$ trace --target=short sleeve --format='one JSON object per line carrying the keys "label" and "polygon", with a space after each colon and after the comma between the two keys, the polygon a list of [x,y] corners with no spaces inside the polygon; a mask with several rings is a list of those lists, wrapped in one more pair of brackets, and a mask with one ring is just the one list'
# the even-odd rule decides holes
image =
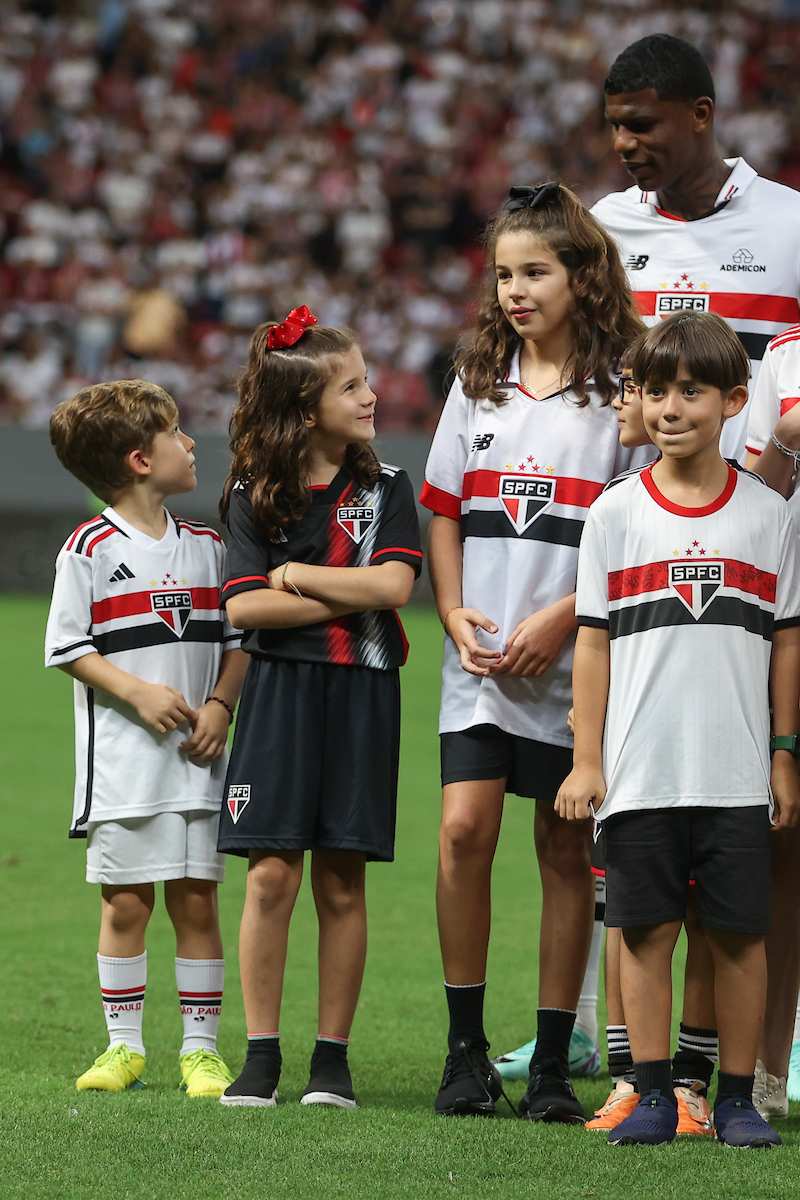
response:
{"label": "short sleeve", "polygon": [[780,535],[780,560],[777,578],[774,628],[778,629],[800,624],[800,541],[798,537],[798,530],[790,508],[787,505]]}
{"label": "short sleeve", "polygon": [[468,402],[457,378],[452,387],[440,418],[433,440],[426,465],[425,480],[420,496],[420,502],[435,513],[460,521],[464,476],[468,454],[469,419]]}
{"label": "short sleeve", "polygon": [[227,523],[228,534],[226,567],[221,592],[223,606],[232,596],[246,591],[269,588],[268,573],[272,566],[269,546],[256,532],[249,496],[243,487],[237,487],[231,492]]}
{"label": "short sleeve", "polygon": [[421,548],[419,526],[411,481],[404,471],[394,468],[384,468],[384,474],[390,471],[395,472],[387,479],[387,491],[386,510],[382,517],[373,552],[370,559],[370,565],[379,565],[388,561],[402,561],[413,567],[416,578],[420,575],[423,557]]}
{"label": "short sleeve", "polygon": [[71,662],[96,651],[92,635],[93,561],[85,555],[63,548],[58,556],[53,593],[47,622],[45,638],[45,667],[58,666]]}
{"label": "short sleeve", "polygon": [[781,416],[781,409],[776,372],[777,365],[774,353],[768,348],[761,365],[749,403],[746,445],[747,452],[760,455],[768,444],[775,426]]}
{"label": "short sleeve", "polygon": [[605,532],[605,508],[603,496],[589,510],[584,525],[579,549],[576,594],[576,618],[578,626],[588,626],[607,629],[609,624],[608,563],[607,546]]}
{"label": "short sleeve", "polygon": [[[229,620],[224,604],[221,603],[221,612],[223,623],[223,631],[222,642],[224,651],[235,649],[241,646],[243,635],[242,631],[235,628]],[[224,543],[217,547],[218,578],[221,584],[225,582],[226,576],[225,572],[227,557],[227,549]]]}

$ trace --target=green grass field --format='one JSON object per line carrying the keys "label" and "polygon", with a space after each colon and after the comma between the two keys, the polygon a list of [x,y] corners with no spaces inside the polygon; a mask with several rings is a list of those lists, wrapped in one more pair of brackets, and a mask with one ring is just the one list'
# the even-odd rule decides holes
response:
{"label": "green grass field", "polygon": [[[614,1198],[629,1196],[780,1199],[800,1196],[799,1105],[781,1128],[786,1148],[770,1153],[728,1151],[710,1141],[651,1149],[610,1149],[601,1137],[576,1128],[540,1127],[516,1120],[435,1119],[431,1113],[445,1052],[446,1020],[433,905],[439,796],[436,725],[441,632],[433,612],[409,609],[405,621],[413,650],[403,676],[405,715],[396,863],[369,869],[370,947],[365,983],[351,1043],[351,1061],[360,1108],[353,1113],[299,1108],[315,1031],[315,922],[307,888],[301,894],[292,928],[281,1031],[284,1067],[277,1110],[225,1109],[213,1102],[191,1101],[176,1089],[180,1023],[173,972],[174,943],[161,907],[150,925],[145,1034],[148,1051],[146,1091],[116,1096],[75,1091],[74,1079],[106,1045],[94,963],[100,890],[84,883],[84,843],[65,838],[71,811],[72,765],[71,683],[58,671],[43,671],[41,645],[47,606],[44,598],[0,598],[3,639],[0,764],[3,814],[0,884],[3,953],[8,988],[0,1019],[0,1200],[254,1200],[258,1198],[489,1197]],[[539,886],[532,848],[530,803],[510,798],[494,874],[494,922],[486,1026],[497,1053],[529,1038],[536,999]],[[245,1035],[236,961],[237,930],[243,894],[244,863],[233,859],[221,895],[221,915],[229,965],[219,1047],[235,1071],[243,1060]],[[608,1092],[608,1077],[576,1087],[587,1110],[601,1104]]]}

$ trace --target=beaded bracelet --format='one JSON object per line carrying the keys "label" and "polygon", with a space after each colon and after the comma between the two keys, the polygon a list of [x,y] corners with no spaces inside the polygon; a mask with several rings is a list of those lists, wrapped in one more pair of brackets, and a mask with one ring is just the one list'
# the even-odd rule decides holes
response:
{"label": "beaded bracelet", "polygon": [[234,709],[225,701],[222,698],[215,695],[211,695],[206,698],[205,704],[211,701],[215,701],[223,705],[229,715],[229,725],[234,720]]}
{"label": "beaded bracelet", "polygon": [[793,459],[795,471],[800,470],[800,451],[795,451],[785,446],[781,443],[773,432],[771,436],[772,442],[782,454]]}

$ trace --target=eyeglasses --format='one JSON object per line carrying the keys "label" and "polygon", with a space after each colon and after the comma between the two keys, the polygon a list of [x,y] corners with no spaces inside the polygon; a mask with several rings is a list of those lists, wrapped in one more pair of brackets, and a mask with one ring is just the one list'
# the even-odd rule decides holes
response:
{"label": "eyeglasses", "polygon": [[622,404],[630,403],[636,397],[639,392],[639,388],[630,376],[620,376],[618,383],[618,391],[619,399]]}

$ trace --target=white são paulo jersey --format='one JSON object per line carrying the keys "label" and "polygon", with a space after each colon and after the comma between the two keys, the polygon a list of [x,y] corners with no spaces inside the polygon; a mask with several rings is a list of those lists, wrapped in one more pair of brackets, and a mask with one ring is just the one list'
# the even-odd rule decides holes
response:
{"label": "white s\u00e3o paulo jersey", "polygon": [[[458,380],[453,384],[430,450],[421,502],[436,513],[461,521],[463,548],[462,604],[479,609],[500,627],[496,636],[479,629],[479,641],[489,649],[500,650],[521,620],[575,592],[578,546],[587,510],[609,479],[631,465],[631,452],[619,446],[616,413],[593,391],[591,403],[581,409],[570,391],[538,401],[520,385],[518,356],[509,371],[509,401],[503,405],[466,399]],[[566,747],[573,743],[565,720],[571,703],[571,668],[574,637],[570,635],[553,666],[539,678],[477,677],[464,671],[451,638],[445,637],[440,732],[452,732],[487,723],[516,735]],[[655,455],[655,450],[633,452],[642,463]]]}
{"label": "white s\u00e3o paulo jersey", "polygon": [[[604,197],[590,210],[618,242],[628,279],[644,321],[650,325],[678,310],[713,311],[727,320],[740,337],[751,360],[751,388],[769,340],[800,320],[800,193],[759,176],[742,158],[726,160],[733,169],[723,186],[709,215],[689,222],[675,217],[659,207],[657,193],[641,191],[637,186]],[[724,456],[743,461],[748,404],[742,413],[726,422],[720,448]]]}
{"label": "white s\u00e3o paulo jersey", "polygon": [[800,549],[788,504],[758,478],[728,464],[729,480],[720,498],[704,508],[681,508],[663,497],[653,480],[651,467],[612,484],[589,512],[580,549],[576,609],[579,624],[608,629],[610,637],[610,683],[604,742],[605,799],[595,815],[600,819],[627,810],[695,806],[724,807],[750,806],[770,803],[769,707],[768,680],[773,630],[800,623]]}
{"label": "white s\u00e3o paulo jersey", "polygon": [[[790,328],[772,340],[767,348],[755,388],[748,406],[749,411],[746,449],[754,454],[760,455],[768,443],[778,419],[800,402],[800,324]],[[795,476],[795,492],[800,488],[800,472]]]}
{"label": "white s\u00e3o paulo jersey", "polygon": [[[204,702],[216,684],[223,651],[238,646],[241,638],[220,611],[219,590],[224,571],[225,548],[218,534],[207,526],[168,515],[167,532],[158,542],[129,525],[110,507],[102,515],[79,527],[60,550],[45,640],[45,666],[59,666],[96,651],[118,667],[147,682],[167,685],[181,692],[194,710]],[[188,723],[162,736],[139,718],[134,709],[106,693],[89,688],[76,680],[74,684],[76,752],[76,778],[71,836],[85,836],[87,823],[147,816],[164,811],[212,811],[220,808],[227,758],[224,754],[211,767],[193,764],[179,745],[190,733]]]}

